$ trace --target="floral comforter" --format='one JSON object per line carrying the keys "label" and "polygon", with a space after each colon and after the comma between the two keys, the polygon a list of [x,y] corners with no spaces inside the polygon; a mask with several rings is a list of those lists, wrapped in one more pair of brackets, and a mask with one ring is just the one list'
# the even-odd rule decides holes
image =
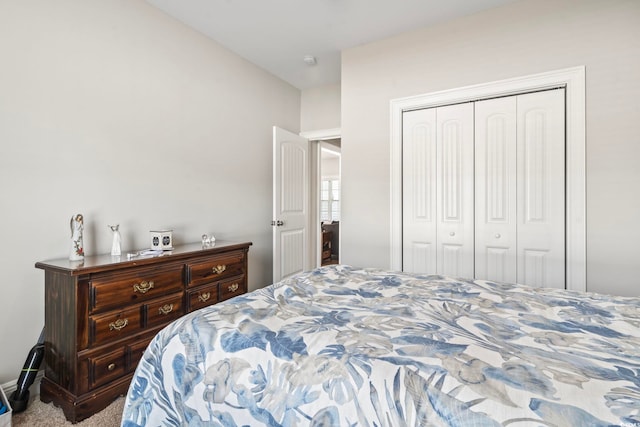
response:
{"label": "floral comforter", "polygon": [[416,426],[522,426],[640,426],[640,298],[622,298],[497,283],[361,269],[341,265],[317,269],[183,317],[162,330],[149,345],[131,383],[123,414],[122,426]]}

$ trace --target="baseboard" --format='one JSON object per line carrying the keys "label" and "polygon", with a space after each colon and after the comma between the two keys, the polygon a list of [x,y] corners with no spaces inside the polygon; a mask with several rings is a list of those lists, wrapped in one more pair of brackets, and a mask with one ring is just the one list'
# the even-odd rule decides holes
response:
{"label": "baseboard", "polygon": [[[40,394],[40,384],[41,380],[44,376],[44,371],[40,370],[36,376],[33,384],[29,388],[31,397],[36,396]],[[13,393],[17,388],[17,379],[14,380],[1,385],[0,385],[4,391],[7,396]]]}

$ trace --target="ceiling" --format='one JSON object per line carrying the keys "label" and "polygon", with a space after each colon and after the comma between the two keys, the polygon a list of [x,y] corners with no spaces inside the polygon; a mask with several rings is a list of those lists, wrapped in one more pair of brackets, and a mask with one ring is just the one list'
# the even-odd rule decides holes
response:
{"label": "ceiling", "polygon": [[[345,49],[360,45],[502,5],[517,0],[146,0],[151,4],[216,41],[227,48],[299,89],[304,89],[340,82],[340,52]],[[306,64],[303,59],[307,54],[316,57],[317,64],[312,66]]]}

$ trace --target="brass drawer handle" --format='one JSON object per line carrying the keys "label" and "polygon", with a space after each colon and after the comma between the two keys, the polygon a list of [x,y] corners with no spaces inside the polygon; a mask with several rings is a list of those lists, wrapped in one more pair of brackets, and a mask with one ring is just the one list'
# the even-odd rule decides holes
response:
{"label": "brass drawer handle", "polygon": [[114,363],[112,363],[108,365],[107,369],[110,371],[111,371],[115,370],[116,366],[116,364]]}
{"label": "brass drawer handle", "polygon": [[202,301],[200,302],[205,302],[210,299],[212,293],[208,292],[206,293],[205,293],[198,295],[198,300]]}
{"label": "brass drawer handle", "polygon": [[170,313],[173,309],[174,305],[172,304],[165,304],[165,305],[159,308],[159,314],[166,315]]}
{"label": "brass drawer handle", "polygon": [[234,292],[238,290],[239,286],[239,284],[237,283],[233,283],[235,284],[229,285],[228,290],[230,292]]}
{"label": "brass drawer handle", "polygon": [[122,329],[128,325],[128,319],[124,318],[126,319],[119,319],[114,322],[110,322],[109,326],[110,332],[114,330],[118,331]]}
{"label": "brass drawer handle", "polygon": [[227,266],[225,265],[218,265],[214,267],[213,266],[212,271],[216,274],[220,274],[224,272],[226,270]]}
{"label": "brass drawer handle", "polygon": [[133,287],[134,293],[137,292],[144,294],[154,287],[154,282],[152,281],[142,281],[142,282],[134,284]]}

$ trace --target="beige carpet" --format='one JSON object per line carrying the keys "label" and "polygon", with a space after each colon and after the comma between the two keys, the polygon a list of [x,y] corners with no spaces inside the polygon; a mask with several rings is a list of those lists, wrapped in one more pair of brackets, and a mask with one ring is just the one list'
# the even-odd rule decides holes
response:
{"label": "beige carpet", "polygon": [[67,426],[90,427],[119,427],[120,423],[125,399],[121,397],[103,410],[95,414],[91,417],[75,424],[67,421],[61,409],[57,408],[52,404],[46,404],[41,402],[37,396],[28,406],[24,412],[16,414],[12,417],[12,426],[47,427]]}

